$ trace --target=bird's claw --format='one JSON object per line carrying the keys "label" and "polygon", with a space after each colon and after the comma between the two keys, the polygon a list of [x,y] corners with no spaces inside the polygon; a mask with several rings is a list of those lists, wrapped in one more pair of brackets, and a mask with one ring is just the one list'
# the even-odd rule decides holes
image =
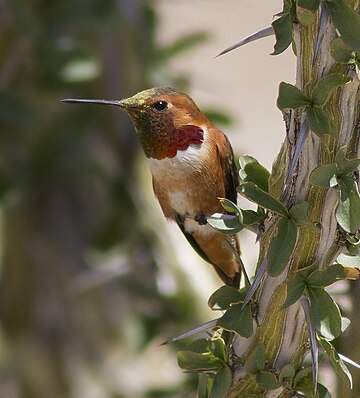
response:
{"label": "bird's claw", "polygon": [[205,215],[206,214],[199,214],[201,215],[196,215],[194,218],[195,221],[198,222],[199,225],[206,225],[207,223],[207,219]]}

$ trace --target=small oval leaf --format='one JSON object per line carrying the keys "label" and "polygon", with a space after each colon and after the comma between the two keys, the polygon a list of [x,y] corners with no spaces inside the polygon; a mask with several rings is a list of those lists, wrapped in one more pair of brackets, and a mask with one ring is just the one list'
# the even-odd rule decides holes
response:
{"label": "small oval leaf", "polygon": [[360,16],[356,13],[354,9],[349,7],[349,6],[345,1],[341,0],[325,0],[325,5],[326,4],[334,24],[339,32],[343,41],[354,51],[360,52]]}
{"label": "small oval leaf", "polygon": [[323,109],[316,107],[307,107],[306,116],[306,120],[311,130],[321,138],[326,134],[333,135],[334,133],[334,128],[332,123],[327,113]]}
{"label": "small oval leaf", "polygon": [[332,181],[334,176],[336,177],[338,170],[336,165],[331,163],[332,164],[327,164],[320,166],[316,168],[311,172],[309,180],[312,185],[327,188],[331,187],[332,185],[331,181]]}
{"label": "small oval leaf", "polygon": [[215,377],[212,388],[211,393],[209,398],[222,398],[226,397],[230,389],[232,381],[232,374],[230,368],[227,366],[222,367],[224,368],[219,369]]}
{"label": "small oval leaf", "polygon": [[295,221],[292,219],[285,218],[281,218],[278,223],[277,228],[277,234],[273,238],[271,242],[268,250],[268,254],[267,271],[270,276],[276,276],[280,275],[283,271],[285,267],[288,262],[296,243],[297,233],[297,227]]}
{"label": "small oval leaf", "polygon": [[304,106],[311,106],[312,102],[310,98],[307,97],[303,92],[293,85],[283,82],[281,82],[279,86],[279,92],[277,101],[277,105],[280,110],[287,109],[297,109]]}
{"label": "small oval leaf", "polygon": [[250,304],[246,305],[243,309],[241,304],[235,304],[228,309],[222,317],[217,320],[217,325],[226,330],[234,332],[244,337],[251,337],[253,330],[253,319]]}
{"label": "small oval leaf", "polygon": [[340,311],[337,305],[326,291],[322,288],[308,288],[309,297],[310,303],[310,310],[311,318],[320,334],[327,339],[331,340],[337,337],[341,334],[341,316]]}
{"label": "small oval leaf", "polygon": [[283,216],[284,217],[289,217],[289,213],[285,206],[281,202],[271,195],[261,189],[252,182],[247,182],[239,185],[239,193],[260,206]]}
{"label": "small oval leaf", "polygon": [[231,305],[236,304],[242,303],[245,297],[245,293],[241,292],[234,288],[230,286],[222,286],[214,292],[210,297],[208,301],[209,307],[214,310],[227,310]]}
{"label": "small oval leaf", "polygon": [[312,100],[315,106],[323,107],[326,103],[335,89],[349,82],[353,79],[342,74],[337,73],[333,73],[325,76],[320,79],[316,84],[312,92]]}

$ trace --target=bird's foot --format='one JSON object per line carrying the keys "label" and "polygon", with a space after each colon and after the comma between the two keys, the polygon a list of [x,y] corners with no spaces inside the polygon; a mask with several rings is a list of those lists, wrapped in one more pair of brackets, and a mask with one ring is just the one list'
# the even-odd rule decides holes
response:
{"label": "bird's foot", "polygon": [[199,225],[206,225],[207,223],[207,219],[205,215],[206,214],[199,214],[201,215],[196,215],[194,218],[195,221],[198,222]]}

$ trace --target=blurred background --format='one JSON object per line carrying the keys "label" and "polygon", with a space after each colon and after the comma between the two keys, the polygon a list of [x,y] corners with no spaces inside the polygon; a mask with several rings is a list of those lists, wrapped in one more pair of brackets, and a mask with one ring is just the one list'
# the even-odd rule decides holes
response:
{"label": "blurred background", "polygon": [[[281,10],[283,1],[223,0],[82,0],[43,1],[1,0],[0,5],[0,223],[0,398],[123,398],[195,397],[196,377],[181,373],[176,364],[176,346],[159,347],[162,342],[199,323],[217,316],[207,308],[206,299],[220,284],[211,268],[197,257],[176,227],[166,222],[152,193],[150,173],[127,115],[107,107],[63,104],[58,99],[69,97],[119,99],[153,86],[172,85],[188,92],[213,121],[228,134],[237,155],[249,153],[270,169],[284,137],[282,117],[275,104],[280,80],[294,82],[295,58],[290,50],[277,57],[271,56],[274,38],[266,38],[222,57],[213,59],[221,50],[247,35],[270,25],[273,15]],[[255,236],[241,235],[245,265],[251,270],[256,262]]]}

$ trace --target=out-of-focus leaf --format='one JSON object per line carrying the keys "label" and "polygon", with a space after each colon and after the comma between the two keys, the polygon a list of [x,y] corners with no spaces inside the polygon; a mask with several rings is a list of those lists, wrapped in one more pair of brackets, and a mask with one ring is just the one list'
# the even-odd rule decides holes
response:
{"label": "out-of-focus leaf", "polygon": [[325,0],[324,2],[328,9],[334,24],[339,32],[343,41],[354,51],[360,52],[360,17],[354,9],[350,8],[350,6],[342,0]]}
{"label": "out-of-focus leaf", "polygon": [[202,32],[197,32],[182,36],[174,42],[169,45],[158,50],[155,56],[155,61],[159,63],[164,63],[178,55],[182,54],[182,53],[199,45],[205,43],[209,40],[211,36],[208,32]]}
{"label": "out-of-focus leaf", "polygon": [[209,307],[214,310],[227,310],[233,304],[237,304],[242,303],[245,297],[245,292],[236,289],[230,286],[222,286],[214,292],[210,297],[208,301]]}
{"label": "out-of-focus leaf", "polygon": [[99,77],[101,72],[101,67],[100,63],[97,59],[93,58],[80,58],[78,59],[74,59],[70,61],[61,69],[60,73],[60,77],[64,82],[69,83],[81,83],[90,81],[95,79]]}
{"label": "out-of-focus leaf", "polygon": [[316,107],[308,107],[306,113],[306,120],[311,130],[321,138],[326,134],[334,135],[334,128],[331,121],[329,116],[323,109]]}
{"label": "out-of-focus leaf", "polygon": [[284,205],[270,194],[262,190],[258,186],[251,182],[247,182],[240,185],[238,189],[241,195],[245,196],[248,199],[256,203],[260,206],[274,212],[279,214],[287,218],[289,215],[288,211]]}
{"label": "out-of-focus leaf", "polygon": [[318,80],[312,92],[311,97],[315,107],[316,106],[323,107],[326,103],[335,89],[349,82],[353,79],[344,75],[337,73],[332,73],[334,74],[329,74],[325,76]]}
{"label": "out-of-focus leaf", "polygon": [[228,366],[224,366],[224,367],[218,370],[215,377],[210,396],[209,398],[222,398],[226,397],[230,389],[232,381],[232,374],[230,369]]}
{"label": "out-of-focus leaf", "polygon": [[281,82],[279,86],[279,90],[277,102],[277,105],[280,110],[287,109],[297,109],[304,106],[311,106],[312,102],[310,98],[306,96],[303,92],[293,85],[285,82]]}
{"label": "out-of-focus leaf", "polygon": [[295,221],[292,219],[285,218],[281,218],[277,225],[277,233],[273,238],[270,244],[268,252],[268,257],[267,268],[268,274],[272,276],[276,276],[280,275],[283,271],[294,249],[296,241],[297,235],[297,227]]}
{"label": "out-of-focus leaf", "polygon": [[221,111],[214,109],[206,109],[205,108],[204,113],[209,120],[216,125],[222,125],[228,127],[230,127],[233,123],[233,121],[232,117],[227,114],[226,111]]}
{"label": "out-of-focus leaf", "polygon": [[249,304],[242,308],[242,304],[234,304],[228,309],[222,317],[217,320],[217,326],[219,326],[226,330],[234,332],[244,337],[250,337],[252,333],[253,329],[253,320],[251,311],[250,304]]}
{"label": "out-of-focus leaf", "polygon": [[352,378],[351,374],[333,346],[332,344],[323,338],[319,337],[319,342],[322,347],[325,351],[333,366],[336,372],[341,378],[347,386],[348,388],[352,389]]}
{"label": "out-of-focus leaf", "polygon": [[341,315],[339,309],[337,305],[326,291],[322,288],[308,288],[308,291],[310,303],[310,308],[311,318],[320,334],[327,339],[331,340],[337,337],[341,334]]}
{"label": "out-of-focus leaf", "polygon": [[360,224],[360,199],[358,190],[356,182],[349,176],[341,176],[338,180],[339,185],[340,189],[340,200],[338,206],[336,210],[336,219],[340,226],[347,232],[355,234],[359,230]]}
{"label": "out-of-focus leaf", "polygon": [[208,391],[209,381],[209,377],[207,374],[203,373],[199,373],[198,380],[197,397],[200,398],[208,398]]}

